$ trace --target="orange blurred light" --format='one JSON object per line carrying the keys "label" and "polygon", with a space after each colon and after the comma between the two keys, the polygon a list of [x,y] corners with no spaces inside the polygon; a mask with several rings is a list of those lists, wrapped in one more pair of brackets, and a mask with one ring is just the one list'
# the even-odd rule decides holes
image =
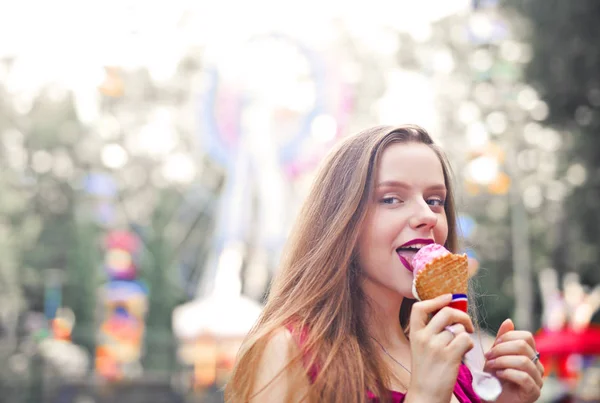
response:
{"label": "orange blurred light", "polygon": [[465,190],[469,195],[474,196],[479,194],[480,193],[480,189],[479,185],[469,180],[465,180]]}
{"label": "orange blurred light", "polygon": [[505,151],[498,145],[494,143],[489,143],[486,152],[485,150],[485,154],[492,157],[497,160],[499,164],[503,163],[505,159]]}
{"label": "orange blurred light", "polygon": [[488,185],[488,192],[492,194],[501,195],[507,194],[509,190],[511,184],[511,180],[509,176],[504,172],[500,172],[496,177],[492,183]]}
{"label": "orange blurred light", "polygon": [[104,80],[98,88],[100,92],[104,95],[117,98],[123,96],[124,92],[124,84],[118,67],[110,67],[106,66],[105,69],[106,75]]}

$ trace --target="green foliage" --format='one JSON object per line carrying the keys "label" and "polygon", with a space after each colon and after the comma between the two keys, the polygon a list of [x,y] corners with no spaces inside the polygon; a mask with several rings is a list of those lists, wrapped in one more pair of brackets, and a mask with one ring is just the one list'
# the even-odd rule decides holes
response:
{"label": "green foliage", "polygon": [[[203,202],[188,209],[186,218],[179,215],[188,190],[182,184],[164,182],[157,186],[151,174],[157,174],[164,161],[153,157],[132,155],[123,171],[108,171],[100,162],[101,148],[106,141],[99,136],[103,120],[99,119],[98,127],[86,126],[79,121],[72,94],[55,88],[45,88],[31,100],[30,108],[20,107],[13,96],[0,85],[0,222],[0,252],[3,256],[3,266],[0,270],[0,303],[15,302],[15,309],[22,313],[29,311],[43,312],[47,270],[51,268],[62,275],[62,306],[73,310],[76,320],[72,339],[93,354],[99,322],[98,288],[107,280],[102,268],[103,254],[102,240],[108,229],[135,227],[145,240],[139,274],[150,290],[144,363],[147,370],[171,370],[175,364],[175,341],[171,328],[171,314],[174,308],[189,298],[180,280],[178,262],[183,245],[198,251],[206,251],[209,244],[212,219],[211,207],[219,190],[203,183],[213,181],[223,173],[207,165],[198,181]],[[116,214],[115,222],[106,225],[95,222],[94,211],[98,202],[84,190],[84,180],[89,173],[109,173],[117,184],[117,195],[112,201]],[[127,115],[138,125],[144,125],[150,105],[139,108],[140,103],[150,100],[125,97],[118,100],[104,98],[100,106],[106,119],[113,121]],[[126,181],[134,175],[146,178],[133,185]],[[124,143],[125,135],[119,131],[112,141]],[[204,262],[193,262],[193,271],[202,271]],[[181,134],[181,139],[190,149],[192,141]],[[181,101],[190,89],[184,86]],[[130,83],[140,76],[132,73]]]}
{"label": "green foliage", "polygon": [[144,248],[143,258],[140,269],[141,278],[149,288],[149,309],[146,320],[147,330],[145,340],[146,352],[143,363],[146,370],[167,370],[174,363],[175,341],[171,327],[171,314],[174,308],[184,300],[184,293],[180,286],[173,280],[177,278],[176,270],[176,259],[172,242],[168,237],[167,228],[177,208],[181,202],[180,196],[169,191],[160,191],[157,204],[152,216],[150,226],[143,232]]}
{"label": "green foliage", "polygon": [[560,223],[561,229],[553,257],[553,266],[562,272],[575,270],[580,272],[585,283],[592,285],[600,283],[600,272],[596,269],[600,255],[600,217],[597,213],[600,202],[600,145],[600,127],[600,35],[600,3],[594,0],[567,1],[553,0],[530,0],[526,1],[506,0],[505,5],[516,10],[529,20],[530,28],[524,36],[532,45],[532,58],[527,67],[525,78],[537,90],[544,101],[548,104],[550,113],[545,123],[564,132],[562,162],[563,174],[568,174],[568,168],[577,163],[587,167],[587,182],[579,187],[575,187],[564,204],[566,214]]}
{"label": "green foliage", "polygon": [[99,268],[101,260],[99,245],[101,237],[100,228],[94,224],[89,222],[80,224],[72,223],[71,228],[70,247],[68,251],[68,259],[64,286],[63,303],[72,309],[76,318],[76,323],[73,333],[73,341],[77,344],[84,345],[91,354],[95,345],[94,335],[97,322],[96,312],[97,302],[97,291],[100,283]]}

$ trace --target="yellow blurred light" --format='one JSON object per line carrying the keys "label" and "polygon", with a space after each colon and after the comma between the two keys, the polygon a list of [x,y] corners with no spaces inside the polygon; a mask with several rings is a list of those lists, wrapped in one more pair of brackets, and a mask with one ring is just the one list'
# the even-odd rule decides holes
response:
{"label": "yellow blurred light", "polygon": [[505,157],[505,152],[503,148],[497,144],[495,143],[489,143],[486,152],[487,155],[495,159],[500,164],[504,163]]}
{"label": "yellow blurred light", "polygon": [[124,250],[118,249],[111,249],[106,255],[106,263],[109,268],[119,272],[126,270],[130,268],[132,263],[132,259],[130,253]]}
{"label": "yellow blurred light", "polygon": [[104,95],[111,97],[119,97],[123,96],[124,92],[124,84],[119,71],[118,67],[105,67],[105,71],[106,75],[102,83],[98,86],[98,90]]}
{"label": "yellow blurred light", "polygon": [[511,183],[511,179],[507,174],[503,172],[499,172],[493,182],[489,184],[487,188],[489,193],[499,195],[503,195],[508,193]]}
{"label": "yellow blurred light", "polygon": [[473,160],[468,164],[467,168],[468,174],[470,179],[479,184],[486,185],[491,184],[496,178],[498,174],[499,170],[499,166],[498,161],[494,158],[490,157],[486,155],[483,155]]}

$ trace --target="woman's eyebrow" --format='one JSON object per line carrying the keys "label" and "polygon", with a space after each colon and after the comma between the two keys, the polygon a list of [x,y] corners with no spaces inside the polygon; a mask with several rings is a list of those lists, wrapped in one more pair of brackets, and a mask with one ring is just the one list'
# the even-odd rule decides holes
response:
{"label": "woman's eyebrow", "polygon": [[[377,184],[377,188],[384,187],[393,187],[409,189],[411,188],[411,186],[404,182],[395,180],[386,180],[388,181],[383,181]],[[427,186],[426,189],[430,191],[445,191],[447,190],[445,185],[443,184],[432,184],[434,185]]]}
{"label": "woman's eyebrow", "polygon": [[386,180],[388,181],[383,181],[377,184],[377,188],[382,187],[395,187],[406,188],[408,189],[412,187],[403,182],[395,180]]}

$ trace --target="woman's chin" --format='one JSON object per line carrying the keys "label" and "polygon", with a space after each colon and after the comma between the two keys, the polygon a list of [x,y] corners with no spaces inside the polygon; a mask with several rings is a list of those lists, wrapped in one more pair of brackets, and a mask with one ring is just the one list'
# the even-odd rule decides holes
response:
{"label": "woman's chin", "polygon": [[412,294],[412,289],[411,289],[404,286],[397,287],[399,286],[396,286],[392,287],[387,287],[394,295],[395,299],[397,296],[398,300],[407,299],[414,299],[414,297]]}

